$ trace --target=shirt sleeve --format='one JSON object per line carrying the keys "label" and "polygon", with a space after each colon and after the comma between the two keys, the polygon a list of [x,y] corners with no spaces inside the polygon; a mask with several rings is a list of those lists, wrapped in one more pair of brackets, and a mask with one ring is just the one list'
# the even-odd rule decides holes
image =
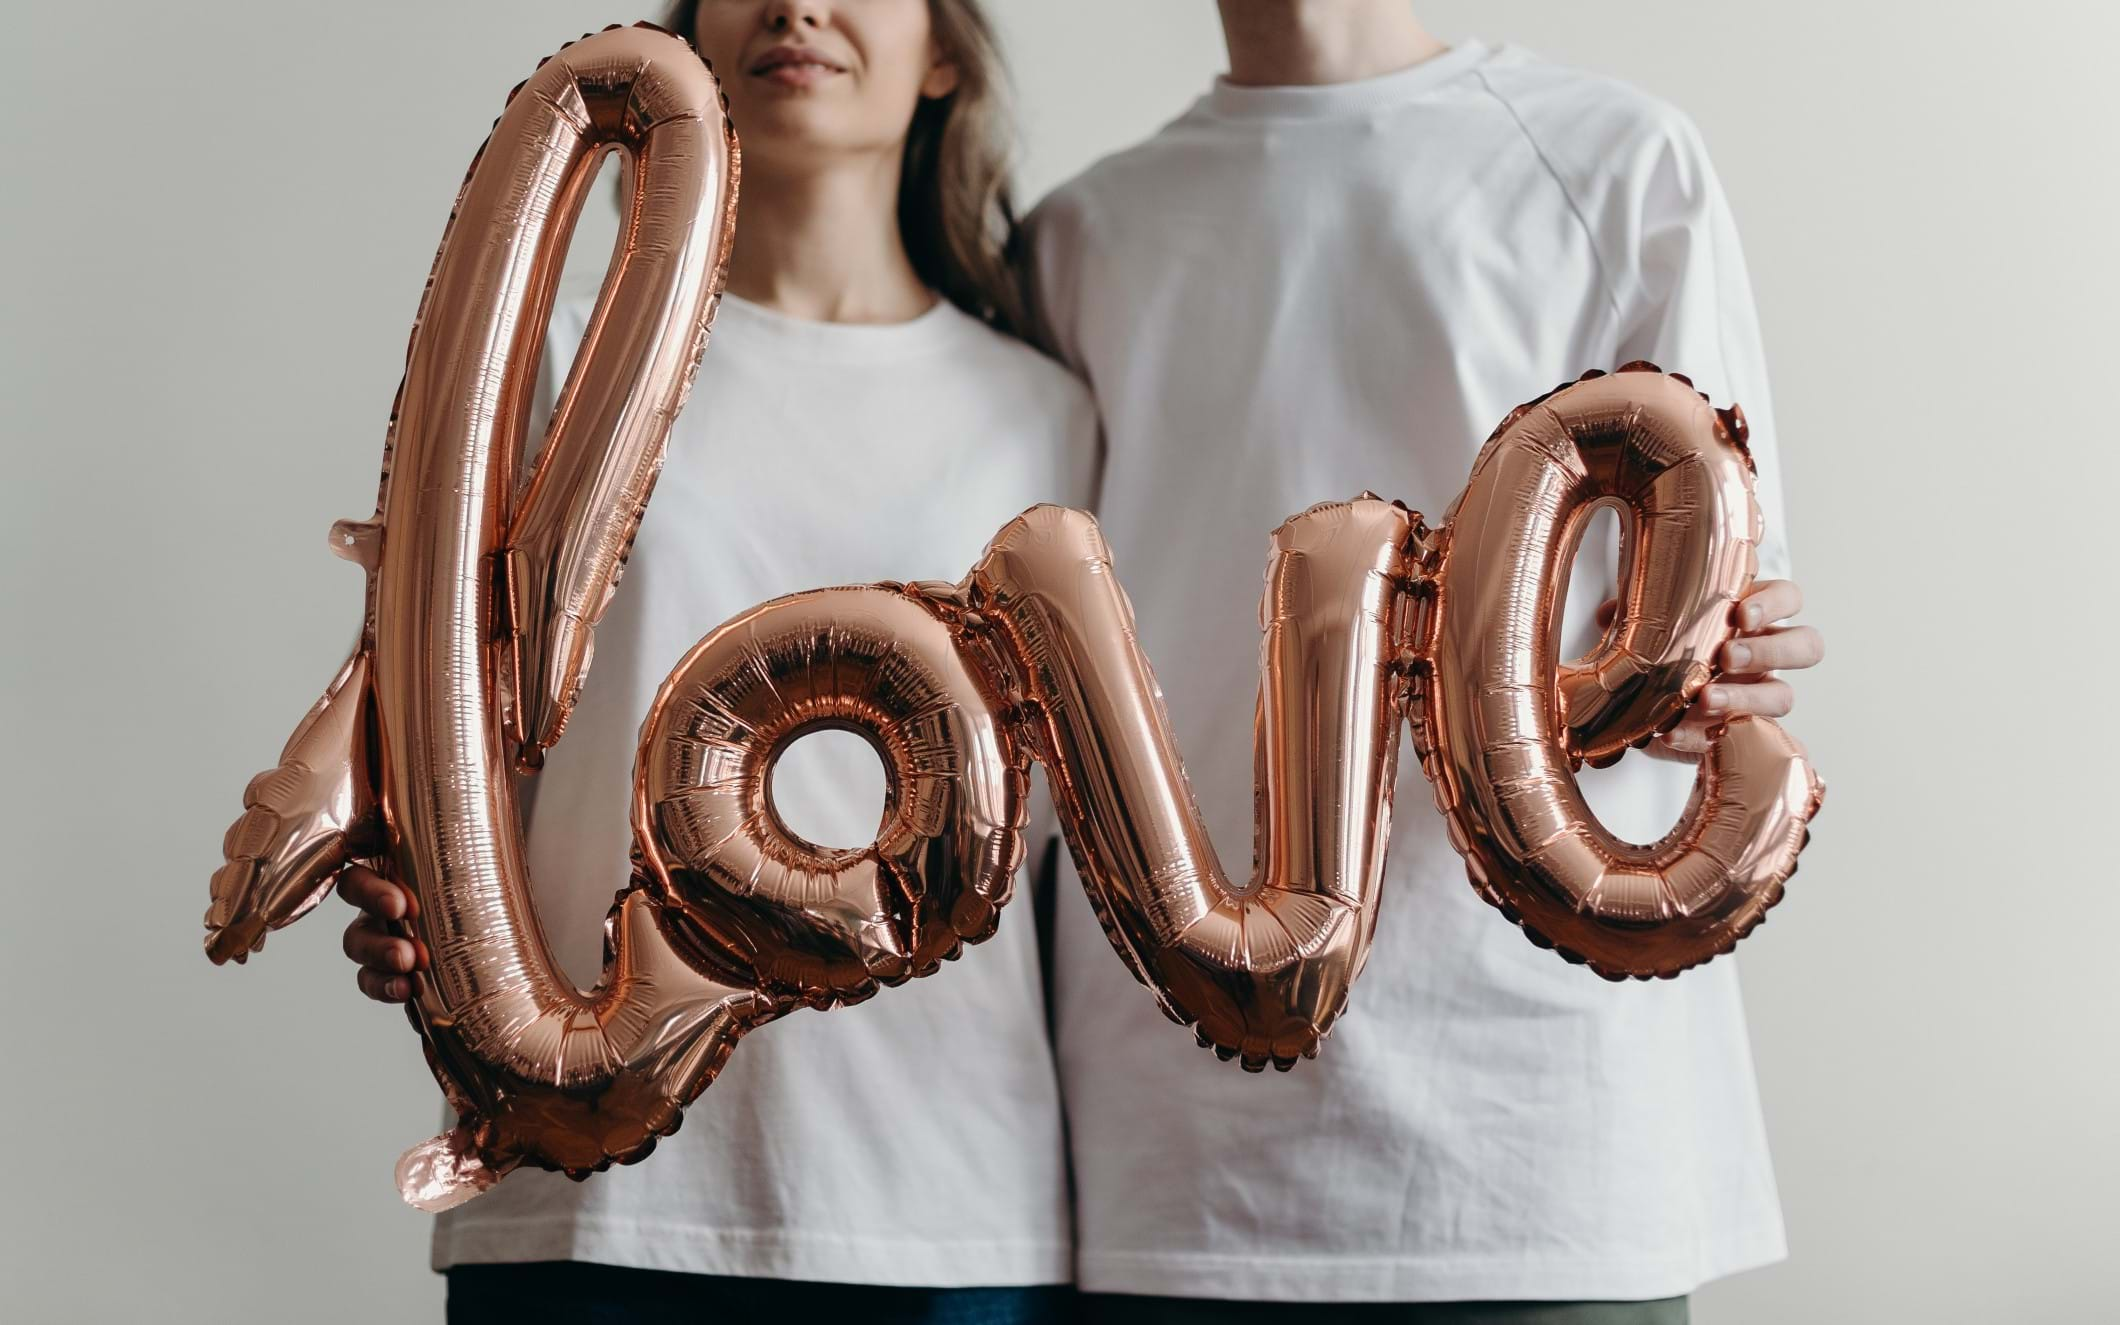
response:
{"label": "shirt sleeve", "polygon": [[1756,309],[1734,219],[1696,128],[1678,113],[1670,111],[1649,149],[1638,156],[1626,250],[1612,256],[1619,321],[1616,362],[1644,359],[1687,376],[1719,406],[1738,403],[1747,418],[1764,530],[1758,552],[1759,578],[1786,578],[1790,574],[1778,442]]}
{"label": "shirt sleeve", "polygon": [[[1022,276],[1031,320],[1026,339],[1067,367],[1080,384],[1090,388],[1088,365],[1079,351],[1079,293],[1082,283],[1082,263],[1088,258],[1084,199],[1065,187],[1042,202],[1026,221]],[[1090,390],[1082,390],[1070,403],[1065,421],[1068,472],[1061,479],[1071,505],[1096,510],[1105,468],[1106,451],[1100,415]]]}
{"label": "shirt sleeve", "polygon": [[1086,256],[1086,201],[1071,189],[1063,188],[1043,200],[1025,220],[1025,253],[1023,277],[1031,323],[1029,339],[1086,380],[1086,367],[1079,352],[1077,317],[1080,265]]}
{"label": "shirt sleeve", "polygon": [[1094,511],[1097,507],[1106,454],[1100,418],[1092,397],[1084,390],[1077,393],[1070,406],[1067,419],[1066,471],[1062,487],[1069,505]]}

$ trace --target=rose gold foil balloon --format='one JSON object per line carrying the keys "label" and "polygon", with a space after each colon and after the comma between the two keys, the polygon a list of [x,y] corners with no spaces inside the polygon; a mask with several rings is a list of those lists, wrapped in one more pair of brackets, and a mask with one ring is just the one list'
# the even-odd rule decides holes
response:
{"label": "rose gold foil balloon", "polygon": [[[1414,649],[1425,662],[1418,723],[1426,769],[1476,889],[1539,942],[1611,978],[1670,976],[1731,949],[1781,897],[1823,793],[1799,746],[1771,720],[1733,717],[1713,739],[1684,818],[1662,841],[1647,846],[1621,842],[1602,830],[1575,783],[1575,761],[1608,762],[1674,724],[1715,673],[1714,659],[1732,630],[1732,607],[1753,579],[1760,526],[1741,412],[1720,415],[1684,381],[1637,362],[1610,376],[1593,374],[1513,412],[1484,448],[1442,534],[1432,569],[1433,601]],[[1567,668],[1557,662],[1558,619],[1570,563],[1592,512],[1616,503],[1623,520],[1618,613],[1592,654]]]}
{"label": "rose gold foil balloon", "polygon": [[[1041,505],[1005,526],[964,582],[816,590],[763,604],[712,631],[676,666],[647,715],[634,777],[635,881],[613,906],[603,982],[583,995],[557,970],[530,903],[515,778],[559,738],[590,661],[591,633],[616,580],[702,349],[730,244],[738,160],[711,74],[675,38],[636,26],[569,46],[517,91],[465,184],[416,325],[375,520],[336,528],[336,546],[369,569],[369,609],[360,647],[269,771],[252,782],[213,884],[208,954],[238,961],[315,904],[347,859],[376,857],[419,901],[407,928],[431,956],[410,1011],[460,1123],[399,1162],[406,1199],[433,1210],[467,1199],[525,1161],[577,1175],[645,1156],[751,1029],[797,1008],[847,1004],[924,973],[993,932],[1019,862],[1029,763],[1044,764],[1082,877],[1113,944],[1170,1015],[1252,1071],[1316,1054],[1367,958],[1380,898],[1398,742],[1407,721],[1476,887],[1538,941],[1611,977],[1671,975],[1731,948],[1781,895],[1821,792],[1794,741],[1765,719],[1733,718],[1713,738],[1687,815],[1659,844],[1621,843],[1602,830],[1574,784],[1580,762],[1607,763],[1669,728],[1708,681],[1753,567],[1759,525],[1741,422],[1645,364],[1572,384],[1515,412],[1490,441],[1444,529],[1373,495],[1314,507],[1275,530],[1268,564],[1255,727],[1257,838],[1251,877],[1228,877],[1208,840],[1110,552],[1089,515]],[[516,483],[534,367],[572,219],[605,149],[628,162],[626,237],[528,483]],[[876,841],[858,850],[824,850],[788,831],[770,794],[772,764],[792,740],[823,726],[859,731],[882,756],[890,792]],[[1617,617],[1588,658],[1557,658],[1557,615],[1586,518],[1602,504],[1622,512],[1623,560]]]}
{"label": "rose gold foil balloon", "polygon": [[1258,817],[1253,876],[1234,884],[1222,869],[1199,816],[1150,666],[1135,638],[1133,614],[1094,521],[1080,512],[1040,506],[1001,531],[968,581],[970,602],[990,626],[1002,669],[1020,690],[1080,874],[1114,947],[1174,1020],[1197,1025],[1199,1040],[1254,1070],[1311,1055],[1341,1010],[1372,938],[1389,829],[1403,679],[1394,672],[1395,637],[1402,629],[1417,524],[1403,507],[1368,497],[1311,508],[1274,532],[1262,613],[1261,683],[1255,724]]}
{"label": "rose gold foil balloon", "polygon": [[[237,959],[312,906],[346,858],[374,854],[419,900],[408,929],[432,959],[411,1009],[439,1081],[462,1117],[458,1130],[409,1152],[399,1172],[408,1199],[436,1209],[475,1193],[522,1159],[579,1172],[643,1154],[705,1084],[742,1031],[781,1010],[737,964],[714,958],[643,890],[621,896],[609,922],[610,961],[598,992],[584,997],[557,970],[530,909],[513,770],[557,738],[589,660],[589,633],[615,581],[703,347],[724,274],[734,220],[737,154],[714,77],[680,39],[642,27],[608,30],[563,49],[517,89],[466,179],[427,285],[390,431],[377,518],[334,530],[337,545],[369,569],[368,621],[355,657],[289,743],[280,768],[252,782],[207,914],[209,955]],[[616,150],[626,165],[623,239],[528,486],[517,483],[539,349],[571,227],[603,153]]]}
{"label": "rose gold foil balloon", "polygon": [[[853,1002],[922,974],[993,933],[1022,856],[1028,753],[1004,719],[1006,708],[963,647],[946,607],[916,590],[879,586],[814,591],[766,603],[721,626],[691,650],[664,684],[647,718],[636,775],[635,824],[648,875],[668,905],[724,951],[739,956],[773,997],[821,1007]],[[882,757],[887,789],[884,823],[870,847],[830,851],[804,841],[786,827],[770,797],[771,764],[794,739],[824,727],[862,734]]]}

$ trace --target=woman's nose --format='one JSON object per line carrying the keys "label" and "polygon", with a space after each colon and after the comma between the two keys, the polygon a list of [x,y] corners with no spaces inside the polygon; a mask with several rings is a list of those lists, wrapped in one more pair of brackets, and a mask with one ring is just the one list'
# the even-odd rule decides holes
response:
{"label": "woman's nose", "polygon": [[798,27],[818,28],[823,26],[828,5],[818,0],[770,0],[765,16],[768,26],[775,31],[788,31]]}

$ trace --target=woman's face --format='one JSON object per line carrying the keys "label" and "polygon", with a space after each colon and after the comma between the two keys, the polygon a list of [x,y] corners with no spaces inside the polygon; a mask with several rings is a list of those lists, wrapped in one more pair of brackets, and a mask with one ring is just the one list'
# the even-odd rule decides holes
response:
{"label": "woman's face", "polygon": [[775,172],[818,168],[834,157],[864,152],[898,156],[920,99],[947,95],[956,86],[957,70],[941,59],[933,38],[927,0],[700,0],[696,9],[697,45],[722,81],[749,166],[759,165]]}

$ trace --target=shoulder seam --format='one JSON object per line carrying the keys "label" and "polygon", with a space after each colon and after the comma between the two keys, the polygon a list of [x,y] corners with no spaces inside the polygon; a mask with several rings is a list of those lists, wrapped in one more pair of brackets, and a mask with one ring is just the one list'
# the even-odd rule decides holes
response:
{"label": "shoulder seam", "polygon": [[1610,310],[1616,323],[1623,318],[1622,306],[1603,252],[1598,243],[1596,233],[1588,223],[1572,191],[1544,148],[1534,135],[1513,103],[1494,85],[1485,67],[1473,70],[1482,88],[1501,106],[1562,195],[1571,215],[1584,234]]}
{"label": "shoulder seam", "polygon": [[[1073,326],[1064,331],[1052,324],[1050,300],[1044,292],[1038,239],[1034,233],[1030,239],[1032,251],[1028,265],[1032,274],[1030,307],[1031,335],[1023,338],[1026,345],[1077,384],[1094,393],[1088,362],[1073,362],[1069,350],[1073,337]],[[1097,227],[1095,191],[1088,178],[1104,164],[1100,160],[1049,192],[1033,210],[1033,216],[1059,199],[1074,209],[1078,226],[1076,262],[1085,262],[1098,247],[1089,237]],[[1081,289],[1079,280],[1070,294],[1070,308],[1079,318]]]}

